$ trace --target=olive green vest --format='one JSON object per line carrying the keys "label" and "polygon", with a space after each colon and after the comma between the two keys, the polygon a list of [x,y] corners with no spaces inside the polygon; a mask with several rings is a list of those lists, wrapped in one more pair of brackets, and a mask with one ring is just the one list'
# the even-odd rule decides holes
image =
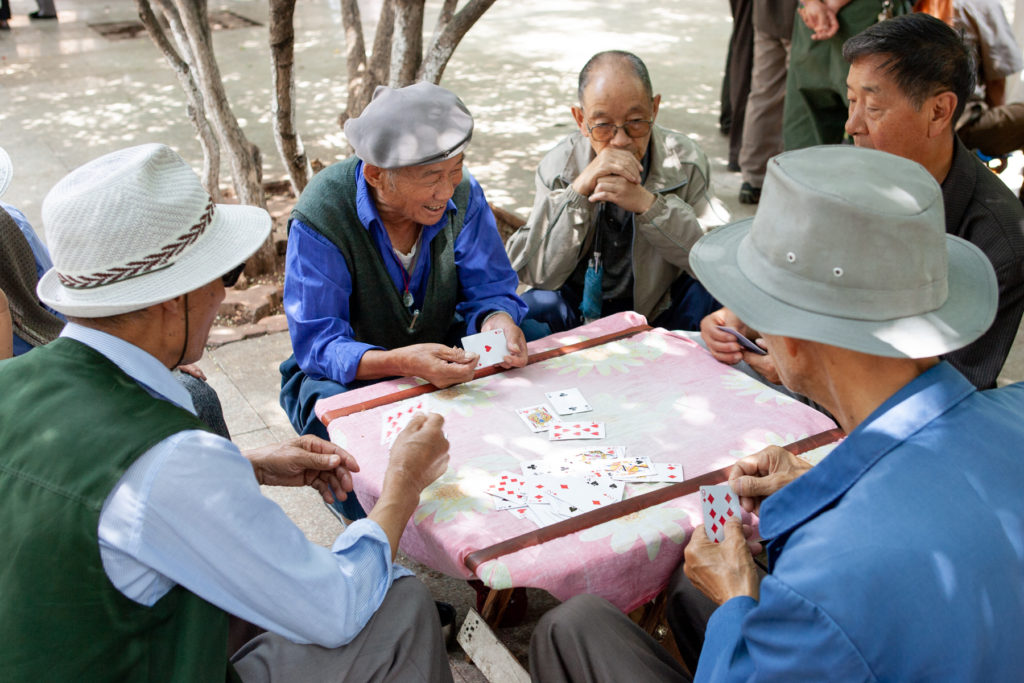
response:
{"label": "olive green vest", "polygon": [[103,568],[98,545],[98,524],[102,503],[129,466],[153,445],[179,431],[208,428],[196,417],[169,402],[155,398],[100,353],[77,341],[62,338],[21,356],[0,363],[0,657],[0,679],[18,681],[222,681],[236,676],[227,661],[228,615],[178,585],[149,608],[127,598],[112,585]]}
{"label": "olive green vest", "polygon": [[442,343],[447,337],[455,315],[459,286],[454,254],[455,240],[461,232],[470,195],[470,184],[468,173],[456,189],[453,198],[457,211],[449,211],[447,223],[430,241],[430,272],[422,309],[417,316],[402,304],[402,294],[388,275],[383,258],[369,231],[359,220],[356,205],[356,171],[360,159],[352,157],[318,172],[304,190],[291,214],[332,242],[343,255],[351,277],[352,291],[349,302],[351,324],[357,341],[391,349],[418,343]]}

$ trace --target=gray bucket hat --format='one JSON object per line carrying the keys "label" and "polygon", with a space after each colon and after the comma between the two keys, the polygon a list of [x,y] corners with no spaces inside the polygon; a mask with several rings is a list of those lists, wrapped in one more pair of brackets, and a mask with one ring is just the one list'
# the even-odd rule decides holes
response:
{"label": "gray bucket hat", "polygon": [[472,139],[473,119],[464,103],[451,91],[428,82],[422,82],[396,89],[386,86],[378,86],[371,101],[359,117],[345,121],[344,131],[357,156],[371,165],[387,169],[430,164],[444,161],[463,151]]}
{"label": "gray bucket hat", "polygon": [[759,332],[815,341],[878,356],[920,358],[936,356],[964,347],[986,332],[994,318],[998,294],[994,270],[982,251],[965,240],[945,234],[941,187],[920,164],[890,154],[848,146],[820,146],[782,154],[770,160],[756,217],[717,229],[703,237],[694,247],[690,261],[698,278],[717,299]]}

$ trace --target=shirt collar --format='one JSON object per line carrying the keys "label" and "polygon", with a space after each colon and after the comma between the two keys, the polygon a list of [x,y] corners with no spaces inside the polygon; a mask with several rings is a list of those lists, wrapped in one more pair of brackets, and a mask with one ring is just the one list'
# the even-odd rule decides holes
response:
{"label": "shirt collar", "polygon": [[884,456],[926,425],[976,391],[975,387],[947,362],[941,362],[904,386],[868,416],[849,436],[815,467],[766,499],[761,508],[760,530],[764,538],[777,539],[785,536],[835,502]]}
{"label": "shirt collar", "polygon": [[107,358],[133,379],[153,394],[196,414],[190,395],[183,385],[176,380],[170,370],[148,352],[120,338],[98,330],[70,322],[63,329],[60,336],[69,338],[88,346]]}
{"label": "shirt collar", "polygon": [[[361,159],[357,164],[355,171],[356,177],[356,203],[357,215],[364,228],[369,230],[372,225],[377,224],[380,229],[384,228],[363,172],[364,163]],[[447,202],[447,209],[439,221],[431,226],[423,226],[423,234],[432,234],[439,228],[445,224],[449,216],[458,209],[451,197]]]}

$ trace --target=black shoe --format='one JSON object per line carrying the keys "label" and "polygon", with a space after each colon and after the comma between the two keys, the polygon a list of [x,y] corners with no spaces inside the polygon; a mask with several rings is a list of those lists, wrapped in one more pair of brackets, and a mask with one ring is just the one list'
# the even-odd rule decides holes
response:
{"label": "black shoe", "polygon": [[727,170],[730,172],[740,172],[741,169],[738,163],[734,161],[729,161],[727,165]]}
{"label": "black shoe", "polygon": [[747,182],[743,182],[739,194],[739,202],[742,204],[758,204],[761,193],[761,188],[756,188],[752,186]]}
{"label": "black shoe", "polygon": [[10,28],[9,23],[5,20],[0,20],[0,30],[10,30]]}
{"label": "black shoe", "polygon": [[34,11],[28,15],[30,19],[39,19],[43,20],[48,19],[57,19],[58,17],[56,13],[52,14],[42,14],[38,11]]}
{"label": "black shoe", "polygon": [[457,616],[457,612],[454,606],[447,602],[439,601],[435,601],[435,606],[437,610],[441,626],[443,640],[447,646],[451,646],[455,637],[454,628]]}

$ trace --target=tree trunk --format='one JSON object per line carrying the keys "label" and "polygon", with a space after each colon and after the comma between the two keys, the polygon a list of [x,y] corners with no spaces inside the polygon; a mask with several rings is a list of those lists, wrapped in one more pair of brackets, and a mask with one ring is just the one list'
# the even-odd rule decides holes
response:
{"label": "tree trunk", "polygon": [[[173,4],[183,36],[177,36],[179,45],[186,43],[191,53],[190,63],[199,76],[199,84],[211,114],[222,147],[226,149],[236,195],[240,203],[266,208],[262,188],[262,163],[260,150],[246,138],[230,108],[214,53],[205,0],[173,0]],[[246,275],[250,277],[276,270],[277,256],[271,236],[247,262]],[[171,0],[159,0],[163,8],[169,8]],[[176,28],[172,19],[172,29]]]}
{"label": "tree trunk", "polygon": [[387,81],[389,77],[392,41],[394,26],[394,0],[385,0],[382,5],[373,46],[373,51],[368,61],[366,54],[361,17],[357,0],[342,0],[342,21],[345,31],[347,80],[347,94],[346,109],[339,117],[339,126],[343,126],[348,119],[359,116],[371,99],[376,86]]}
{"label": "tree trunk", "polygon": [[391,62],[391,72],[390,85],[395,88],[407,86],[415,82],[422,58],[422,37],[425,0],[395,0],[395,20]]}
{"label": "tree trunk", "polygon": [[273,68],[272,79],[275,95],[272,106],[275,140],[278,151],[287,170],[295,196],[299,196],[312,175],[312,169],[300,136],[296,130],[293,105],[294,81],[294,32],[293,17],[296,0],[271,0],[270,5],[269,35]]}
{"label": "tree trunk", "polygon": [[423,60],[418,73],[418,80],[439,83],[448,62],[462,38],[486,10],[494,4],[495,0],[471,0],[453,16],[441,30],[437,32]]}
{"label": "tree trunk", "polygon": [[219,144],[206,116],[205,107],[202,95],[193,77],[189,65],[177,52],[171,44],[158,20],[149,0],[135,0],[140,19],[153,41],[161,51],[176,74],[187,98],[186,110],[198,136],[204,157],[201,178],[203,185],[216,203],[221,199],[219,185],[220,155]]}

